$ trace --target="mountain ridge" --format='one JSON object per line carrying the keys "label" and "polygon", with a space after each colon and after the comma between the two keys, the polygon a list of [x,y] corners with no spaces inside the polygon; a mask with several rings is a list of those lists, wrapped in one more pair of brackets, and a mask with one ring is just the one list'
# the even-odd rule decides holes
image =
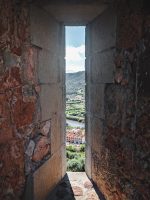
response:
{"label": "mountain ridge", "polygon": [[77,72],[71,73],[66,73],[66,93],[67,95],[72,94],[77,94],[79,90],[83,90],[84,93],[85,89],[85,71],[81,71]]}

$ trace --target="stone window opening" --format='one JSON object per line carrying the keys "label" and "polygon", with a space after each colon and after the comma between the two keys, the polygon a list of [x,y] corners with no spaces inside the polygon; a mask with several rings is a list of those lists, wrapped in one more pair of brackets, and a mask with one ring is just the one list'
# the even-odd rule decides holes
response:
{"label": "stone window opening", "polygon": [[65,110],[66,116],[66,153],[67,167],[67,171],[85,171],[85,114],[85,26],[65,26],[65,62],[66,68],[65,66],[66,74],[65,82],[66,88],[66,112]]}

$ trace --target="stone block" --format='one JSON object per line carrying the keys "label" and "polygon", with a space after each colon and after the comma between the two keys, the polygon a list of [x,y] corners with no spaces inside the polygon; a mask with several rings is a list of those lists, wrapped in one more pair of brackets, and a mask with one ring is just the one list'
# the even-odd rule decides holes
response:
{"label": "stone block", "polygon": [[59,44],[59,23],[53,18],[52,18],[50,14],[39,8],[35,6],[31,6],[30,11],[30,23],[31,39],[31,43],[39,47],[46,49],[48,49],[56,53],[58,52]]}
{"label": "stone block", "polygon": [[91,181],[85,181],[84,183],[84,187],[88,189],[94,188],[93,187],[93,183],[92,185]]}
{"label": "stone block", "polygon": [[114,52],[113,50],[109,50],[102,53],[98,53],[93,55],[91,59],[91,78],[92,82],[97,83],[113,83],[113,73],[115,68],[114,59]]}
{"label": "stone block", "polygon": [[57,114],[57,113],[62,111],[62,101],[63,103],[62,96],[62,90],[59,84],[52,84],[48,85],[41,85],[40,97],[41,111],[41,115],[42,121],[50,119],[53,115]]}
{"label": "stone block", "polygon": [[61,148],[62,160],[62,176],[63,178],[66,173],[67,168],[66,157],[66,144],[62,144]]}
{"label": "stone block", "polygon": [[116,13],[113,9],[109,8],[110,9],[105,10],[102,14],[91,23],[91,49],[92,53],[97,52],[99,52],[105,49],[107,49],[116,45],[116,21],[117,23]]}
{"label": "stone block", "polygon": [[11,53],[12,52],[5,51],[3,54],[3,59],[4,57],[3,62],[4,60],[4,65],[8,68],[12,67],[19,66],[21,61],[19,56],[16,55]]}
{"label": "stone block", "polygon": [[63,134],[64,136],[63,127],[61,125],[61,119],[60,115],[53,115],[51,122],[51,127],[52,125],[51,130],[51,152],[52,154],[56,152],[60,147],[63,142],[62,139]]}
{"label": "stone block", "polygon": [[66,79],[65,75],[66,77],[65,72],[66,70],[65,65],[65,61],[64,57],[66,56],[60,55],[63,56],[59,58],[59,71],[60,73],[59,80],[64,86],[65,88],[65,77]]}
{"label": "stone block", "polygon": [[35,142],[32,140],[30,140],[30,141],[25,152],[25,154],[29,156],[30,158],[32,156],[35,146]]}
{"label": "stone block", "polygon": [[48,134],[51,133],[51,121],[49,120],[47,121],[46,121],[44,125],[41,129],[41,131],[42,135],[46,136],[50,135]]}
{"label": "stone block", "polygon": [[61,160],[62,160],[61,155],[61,151],[59,151],[56,153],[47,161],[33,174],[34,190],[34,200],[44,200],[48,194],[56,185],[60,180],[61,178],[61,173],[62,169]]}
{"label": "stone block", "polygon": [[98,152],[100,152],[100,148],[101,144],[103,141],[103,134],[102,136],[103,132],[103,124],[102,120],[95,117],[94,117],[92,118],[91,119],[91,127],[92,133],[91,131],[92,137],[92,149],[93,149]]}
{"label": "stone block", "polygon": [[29,46],[31,47],[26,47],[21,57],[22,64],[23,70],[22,68],[23,78],[23,83],[26,84],[37,84],[38,82],[37,72],[38,62],[38,55],[39,57],[40,48],[38,48],[35,46]]}
{"label": "stone block", "polygon": [[65,84],[65,72],[66,68],[65,63],[66,62],[65,59],[65,53],[66,55],[65,48],[65,26],[62,24],[60,28],[60,36],[59,51],[59,62],[60,78],[60,83],[61,81],[64,86]]}
{"label": "stone block", "polygon": [[42,136],[37,143],[35,147],[34,152],[32,158],[33,161],[36,162],[42,160],[50,151],[50,139],[44,136]]}
{"label": "stone block", "polygon": [[86,123],[85,121],[86,128],[85,126],[86,130],[85,133],[86,131],[85,137],[86,143],[91,144],[92,135],[91,134],[91,118],[90,113],[86,113],[86,119],[85,117]]}
{"label": "stone block", "polygon": [[59,81],[60,79],[60,74],[59,63],[59,59],[57,53],[56,55],[54,51],[52,54],[52,52],[48,50],[42,49],[39,54],[39,59],[38,72],[39,82],[42,83],[55,83]]}
{"label": "stone block", "polygon": [[83,196],[83,189],[81,187],[77,186],[72,186],[72,191],[73,189],[74,196]]}
{"label": "stone block", "polygon": [[35,102],[24,102],[22,96],[22,88],[20,87],[14,89],[12,94],[10,94],[11,96],[10,95],[11,101],[12,111],[14,123],[15,123],[17,128],[31,124],[34,118],[35,106]]}
{"label": "stone block", "polygon": [[105,118],[104,105],[104,96],[105,88],[105,84],[92,84],[90,88],[91,90],[91,98],[90,113],[95,116],[98,117],[102,118],[103,119]]}
{"label": "stone block", "polygon": [[61,132],[62,132],[61,136],[61,140],[62,144],[66,144],[66,123],[65,110],[64,112],[65,108],[62,109],[64,109],[60,115],[61,119]]}
{"label": "stone block", "polygon": [[50,120],[39,123],[35,123],[32,127],[25,130],[25,133],[29,132],[28,137],[30,134],[30,139],[27,145],[26,144],[25,157],[25,169],[26,175],[28,175],[32,173],[38,168],[47,160],[50,158],[51,152],[51,137],[50,139],[51,131],[51,122]]}
{"label": "stone block", "polygon": [[86,145],[86,153],[85,166],[85,170],[89,178],[91,178],[91,155],[92,157],[91,152],[91,145],[87,144]]}

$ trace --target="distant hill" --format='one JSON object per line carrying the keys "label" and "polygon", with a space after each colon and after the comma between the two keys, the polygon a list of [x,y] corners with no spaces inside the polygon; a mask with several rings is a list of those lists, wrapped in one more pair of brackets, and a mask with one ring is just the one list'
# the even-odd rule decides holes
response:
{"label": "distant hill", "polygon": [[70,73],[66,73],[66,94],[68,95],[75,94],[79,93],[77,92],[82,90],[84,94],[85,92],[85,71],[80,71],[82,72]]}

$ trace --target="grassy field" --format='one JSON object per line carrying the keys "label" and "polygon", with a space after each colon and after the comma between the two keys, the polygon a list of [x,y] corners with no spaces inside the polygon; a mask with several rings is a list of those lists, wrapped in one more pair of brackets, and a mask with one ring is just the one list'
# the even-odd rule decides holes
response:
{"label": "grassy field", "polygon": [[84,122],[85,114],[85,104],[84,100],[72,100],[68,99],[70,100],[66,101],[66,118],[69,119],[81,122]]}

